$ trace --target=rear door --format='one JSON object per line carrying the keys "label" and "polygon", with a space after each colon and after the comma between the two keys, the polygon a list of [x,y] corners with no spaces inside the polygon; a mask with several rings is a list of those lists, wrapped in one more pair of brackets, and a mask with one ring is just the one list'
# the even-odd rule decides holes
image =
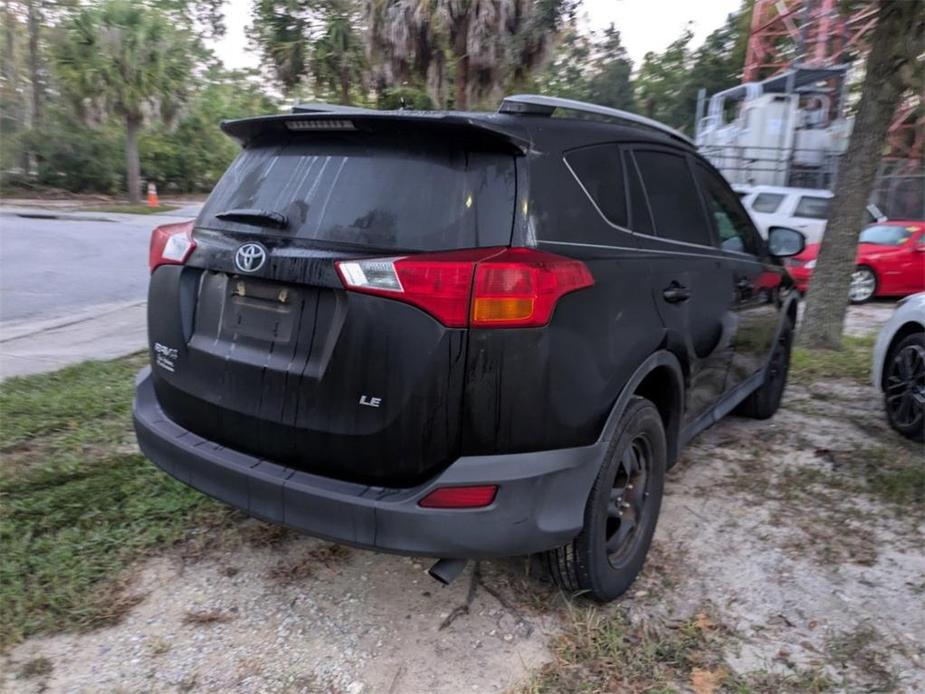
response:
{"label": "rear door", "polygon": [[782,266],[773,262],[766,253],[765,246],[749,216],[725,181],[713,170],[698,160],[694,166],[707,208],[718,250],[724,257],[723,264],[731,272],[735,326],[732,358],[726,381],[726,390],[731,390],[766,365],[779,323],[779,292],[784,271]]}
{"label": "rear door", "polygon": [[633,149],[628,170],[635,173],[641,181],[640,190],[633,192],[637,183],[630,179],[632,226],[650,262],[651,296],[666,328],[671,349],[685,355],[689,368],[689,381],[686,393],[686,424],[705,413],[723,393],[727,368],[732,358],[735,329],[731,272],[714,246],[710,228],[686,154],[665,148],[639,147]]}
{"label": "rear door", "polygon": [[515,193],[515,155],[461,137],[403,136],[365,132],[333,133],[321,132],[278,134],[251,143],[230,167],[204,206],[192,233],[197,246],[186,266],[161,266],[152,275],[149,305],[151,352],[171,355],[169,362],[153,359],[156,393],[165,412],[181,425],[210,441],[310,472],[341,479],[390,486],[412,485],[438,472],[457,456],[466,343],[464,328],[449,328],[419,307],[388,298],[345,291],[334,262],[364,257],[392,258],[457,249],[505,246],[510,243]]}

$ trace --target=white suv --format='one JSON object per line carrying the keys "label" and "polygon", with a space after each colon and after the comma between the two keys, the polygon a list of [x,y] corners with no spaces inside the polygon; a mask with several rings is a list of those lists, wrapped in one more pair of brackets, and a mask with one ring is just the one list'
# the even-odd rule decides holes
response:
{"label": "white suv", "polygon": [[[833,195],[831,191],[821,189],[797,188],[763,185],[750,186],[746,185],[733,185],[763,236],[767,238],[767,229],[773,226],[784,226],[799,230],[806,236],[807,244],[819,243],[825,231],[831,202]],[[886,217],[873,205],[868,205],[869,222],[882,221]]]}

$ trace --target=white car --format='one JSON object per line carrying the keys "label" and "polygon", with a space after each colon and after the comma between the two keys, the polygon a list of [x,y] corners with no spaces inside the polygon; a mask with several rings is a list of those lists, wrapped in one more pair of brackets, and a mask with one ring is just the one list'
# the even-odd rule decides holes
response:
{"label": "white car", "polygon": [[[764,185],[747,186],[742,184],[733,186],[762,234],[766,239],[768,229],[773,226],[781,226],[800,230],[806,237],[807,244],[819,243],[825,233],[833,192],[824,189],[798,188]],[[873,205],[868,205],[869,222],[882,221],[886,217]]]}
{"label": "white car", "polygon": [[884,394],[884,404],[888,421],[896,431],[915,441],[925,441],[925,292],[920,292],[900,300],[897,309],[880,331],[873,353],[872,382],[876,389]]}

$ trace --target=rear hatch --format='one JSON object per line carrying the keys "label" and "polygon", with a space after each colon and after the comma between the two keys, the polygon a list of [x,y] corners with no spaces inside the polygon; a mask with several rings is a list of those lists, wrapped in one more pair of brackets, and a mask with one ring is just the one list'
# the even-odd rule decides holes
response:
{"label": "rear hatch", "polygon": [[335,263],[371,257],[394,258],[452,250],[499,247],[510,244],[515,202],[515,152],[507,143],[461,128],[450,137],[439,128],[359,127],[346,120],[298,132],[279,127],[280,119],[269,119],[270,128],[248,120],[246,147],[214,188],[191,232],[196,247],[184,265],[160,265],[152,274],[149,299],[149,332],[155,389],[162,408],[178,424],[212,442],[306,471],[340,479],[389,486],[411,486],[437,473],[458,456],[466,341],[466,327],[448,327],[423,308],[379,294],[347,292]]}

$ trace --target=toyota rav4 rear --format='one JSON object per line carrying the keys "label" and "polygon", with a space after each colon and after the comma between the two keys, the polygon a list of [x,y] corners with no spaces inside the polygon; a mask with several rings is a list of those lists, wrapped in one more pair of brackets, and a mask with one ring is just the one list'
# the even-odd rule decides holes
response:
{"label": "toyota rav4 rear", "polygon": [[[436,574],[450,579],[466,559],[550,551],[550,566],[562,583],[606,600],[624,591],[641,567],[658,514],[663,474],[685,438],[707,425],[763,383],[784,307],[777,292],[782,273],[749,266],[737,280],[740,293],[754,275],[756,309],[742,320],[726,320],[734,299],[732,276],[715,269],[700,278],[691,253],[671,267],[639,245],[639,236],[605,219],[612,207],[602,196],[625,201],[631,187],[595,188],[597,143],[629,138],[675,148],[678,161],[694,156],[689,145],[655,131],[516,114],[445,114],[346,110],[253,118],[222,124],[244,146],[193,222],[159,227],[151,238],[148,312],[151,366],[139,374],[134,414],[140,448],[162,469],[196,488],[258,516],[328,539],[381,550],[444,558]],[[736,328],[754,331],[740,362],[734,360]],[[678,357],[690,342],[704,362],[682,367]],[[700,332],[693,341],[668,329],[688,329],[698,305]],[[687,309],[688,289],[678,282],[704,283]],[[685,392],[685,369],[706,386]],[[739,240],[731,256],[739,264],[748,241]],[[693,184],[677,189],[700,206]],[[670,280],[670,288],[653,294],[649,283]],[[611,567],[589,565],[591,555]]]}

